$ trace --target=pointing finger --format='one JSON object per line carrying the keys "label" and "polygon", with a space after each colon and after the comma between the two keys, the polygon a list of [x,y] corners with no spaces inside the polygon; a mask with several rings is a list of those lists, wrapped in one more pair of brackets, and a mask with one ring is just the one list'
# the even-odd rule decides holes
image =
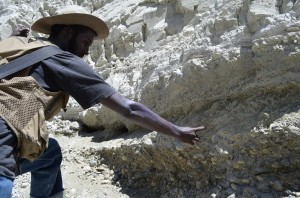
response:
{"label": "pointing finger", "polygon": [[197,131],[198,131],[206,129],[206,127],[205,126],[201,126],[194,129]]}

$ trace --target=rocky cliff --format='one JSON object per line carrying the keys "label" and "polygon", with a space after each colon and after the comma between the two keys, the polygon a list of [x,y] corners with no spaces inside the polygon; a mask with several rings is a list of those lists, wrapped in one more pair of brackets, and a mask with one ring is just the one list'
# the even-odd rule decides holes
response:
{"label": "rocky cliff", "polygon": [[77,4],[87,8],[91,13],[104,19],[110,28],[110,36],[104,41],[99,41],[92,45],[90,56],[85,58],[103,78],[122,94],[146,105],[165,118],[180,125],[207,125],[207,130],[200,133],[201,141],[194,146],[185,145],[173,139],[154,132],[148,133],[107,109],[98,106],[82,111],[75,102],[70,102],[68,112],[61,117],[65,119],[76,120],[88,127],[99,131],[102,135],[97,141],[100,145],[80,154],[86,157],[92,155],[96,157],[96,167],[105,164],[114,171],[114,181],[119,183],[123,189],[129,189],[143,197],[203,197],[207,196],[218,197],[230,196],[245,197],[269,197],[300,196],[300,21],[300,0],[130,0],[67,0],[31,1],[19,0],[9,1],[5,0],[0,3],[0,38],[6,38],[17,24],[29,25],[40,17],[54,14],[57,9],[65,5]]}

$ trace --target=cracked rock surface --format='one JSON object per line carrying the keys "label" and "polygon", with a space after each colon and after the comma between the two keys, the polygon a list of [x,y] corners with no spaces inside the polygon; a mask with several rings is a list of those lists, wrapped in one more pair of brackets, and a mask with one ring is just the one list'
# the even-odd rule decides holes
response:
{"label": "cracked rock surface", "polygon": [[[49,123],[49,131],[62,145],[64,156],[63,169],[66,187],[66,196],[73,197],[240,197],[299,197],[300,187],[300,55],[300,1],[292,0],[128,0],[75,1],[71,0],[16,1],[1,0],[0,5],[0,39],[8,37],[17,24],[29,25],[34,21],[43,16],[53,15],[57,9],[65,5],[78,4],[106,21],[110,29],[110,36],[103,41],[96,41],[91,48],[91,54],[84,59],[109,83],[118,91],[125,96],[145,104],[163,117],[179,125],[193,126],[204,125],[208,128],[199,134],[201,141],[192,147],[155,132],[145,131],[100,105],[83,111],[73,99],[68,103],[68,111]],[[26,195],[22,193],[29,189],[29,175],[17,179],[14,197]]]}

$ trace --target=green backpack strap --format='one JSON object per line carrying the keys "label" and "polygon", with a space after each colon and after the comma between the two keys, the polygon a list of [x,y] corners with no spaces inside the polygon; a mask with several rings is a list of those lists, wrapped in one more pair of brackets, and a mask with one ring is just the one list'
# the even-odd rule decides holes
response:
{"label": "green backpack strap", "polygon": [[10,75],[20,71],[37,63],[50,57],[63,52],[63,50],[62,50],[56,46],[47,46],[36,50],[30,53],[15,59],[9,63],[5,64],[0,67],[0,79],[2,79]]}

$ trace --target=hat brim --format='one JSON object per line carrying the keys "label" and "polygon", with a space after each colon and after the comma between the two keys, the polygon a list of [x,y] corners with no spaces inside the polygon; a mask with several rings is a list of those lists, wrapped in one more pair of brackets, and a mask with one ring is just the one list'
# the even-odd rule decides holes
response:
{"label": "hat brim", "polygon": [[69,14],[65,14],[47,17],[42,18],[37,20],[31,27],[32,30],[41,33],[46,34],[50,34],[51,30],[51,27],[56,24],[73,25],[81,25],[89,27],[97,33],[97,35],[94,39],[105,39],[109,34],[109,30],[105,22],[103,21],[99,18],[95,16],[89,14],[75,13],[71,13]]}

